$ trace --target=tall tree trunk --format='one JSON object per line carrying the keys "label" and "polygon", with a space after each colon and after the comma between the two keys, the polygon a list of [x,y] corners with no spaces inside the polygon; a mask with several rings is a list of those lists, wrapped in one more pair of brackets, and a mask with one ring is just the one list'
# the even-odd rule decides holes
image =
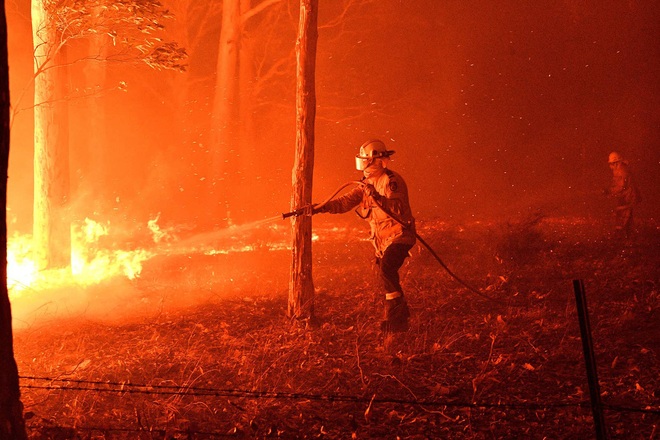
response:
{"label": "tall tree trunk", "polygon": [[[254,159],[254,132],[253,115],[254,109],[253,94],[255,79],[254,54],[254,42],[255,38],[248,39],[242,38],[239,56],[239,97],[240,103],[239,110],[239,139],[243,148],[241,148],[242,158],[240,162],[241,169],[245,169]],[[251,8],[251,0],[241,0],[241,10],[242,14]],[[244,21],[241,27],[245,27]]]}
{"label": "tall tree trunk", "polygon": [[10,140],[9,121],[10,98],[9,92],[7,30],[4,0],[0,3],[0,125],[0,169],[2,173],[2,180],[0,194],[2,201],[3,211],[0,222],[0,238],[1,242],[0,269],[2,281],[0,288],[0,438],[22,440],[27,438],[23,417],[23,408],[20,398],[18,371],[14,356],[12,326],[11,307],[8,296],[7,281],[7,220],[6,216],[8,164]]}
{"label": "tall tree trunk", "polygon": [[36,265],[39,269],[62,267],[70,264],[71,245],[70,241],[69,188],[68,128],[68,105],[63,99],[62,90],[65,86],[65,69],[60,62],[66,58],[63,48],[57,49],[56,44],[60,39],[51,19],[45,11],[41,0],[32,0],[33,43],[35,48],[34,135],[34,190],[33,233]]}
{"label": "tall tree trunk", "polygon": [[[296,147],[293,171],[293,192],[291,206],[291,210],[310,204],[312,199],[312,185],[314,158],[314,131],[316,98],[315,93],[315,72],[316,50],[318,35],[317,23],[318,9],[318,0],[301,0],[298,37],[296,44],[297,63],[296,120]],[[307,319],[314,320],[314,290],[312,276],[312,222],[310,216],[293,217],[293,237],[292,262],[289,289],[288,314],[290,318]]]}
{"label": "tall tree trunk", "polygon": [[[219,213],[231,217],[229,201],[233,199],[231,195],[232,187],[240,183],[236,177],[237,132],[239,109],[238,77],[239,73],[239,56],[241,32],[241,0],[223,0],[223,12],[216,75],[216,88],[214,96],[212,120],[212,191],[214,203],[225,203],[226,212]],[[222,193],[223,201],[219,198]]]}

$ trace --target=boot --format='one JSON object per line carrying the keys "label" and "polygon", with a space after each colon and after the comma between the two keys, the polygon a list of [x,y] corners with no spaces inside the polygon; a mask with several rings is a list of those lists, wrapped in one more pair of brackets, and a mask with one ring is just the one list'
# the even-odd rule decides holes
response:
{"label": "boot", "polygon": [[408,319],[410,315],[408,306],[403,296],[398,296],[400,297],[385,300],[383,320],[381,323],[381,330],[384,332],[405,332],[409,329]]}

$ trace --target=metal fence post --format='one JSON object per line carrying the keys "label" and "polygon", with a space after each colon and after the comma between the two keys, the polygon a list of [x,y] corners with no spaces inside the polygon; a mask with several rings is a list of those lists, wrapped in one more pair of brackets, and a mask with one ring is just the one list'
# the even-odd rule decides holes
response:
{"label": "metal fence post", "polygon": [[592,339],[584,285],[583,280],[573,280],[573,284],[575,295],[584,356],[586,367],[591,404],[597,440],[606,440],[606,431],[603,410],[600,395],[600,391]]}

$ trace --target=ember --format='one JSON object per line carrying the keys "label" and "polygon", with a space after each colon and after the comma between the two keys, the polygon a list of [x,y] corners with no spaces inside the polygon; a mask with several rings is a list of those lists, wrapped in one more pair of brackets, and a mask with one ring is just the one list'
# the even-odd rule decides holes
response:
{"label": "ember", "polygon": [[[24,412],[32,438],[197,438],[235,436],[242,438],[590,438],[593,434],[589,397],[601,394],[609,438],[657,438],[660,342],[658,338],[660,215],[658,125],[660,7],[654,1],[386,0],[179,0],[99,1],[14,0],[6,3],[8,64],[1,67],[4,148],[8,221],[8,301],[0,299],[4,328],[0,353],[0,383],[14,383],[12,417]],[[585,375],[571,282],[577,279],[588,302],[594,353],[599,372]],[[324,206],[322,200],[343,183],[344,193]],[[7,425],[0,410],[0,439]]]}

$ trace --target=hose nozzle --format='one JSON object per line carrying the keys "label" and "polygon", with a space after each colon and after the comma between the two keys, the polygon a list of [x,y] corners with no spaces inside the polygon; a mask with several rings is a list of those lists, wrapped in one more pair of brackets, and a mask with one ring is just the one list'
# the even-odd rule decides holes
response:
{"label": "hose nozzle", "polygon": [[282,219],[285,219],[289,217],[297,217],[306,213],[306,211],[310,211],[310,215],[311,213],[311,209],[309,209],[312,205],[308,205],[286,213],[282,213]]}

